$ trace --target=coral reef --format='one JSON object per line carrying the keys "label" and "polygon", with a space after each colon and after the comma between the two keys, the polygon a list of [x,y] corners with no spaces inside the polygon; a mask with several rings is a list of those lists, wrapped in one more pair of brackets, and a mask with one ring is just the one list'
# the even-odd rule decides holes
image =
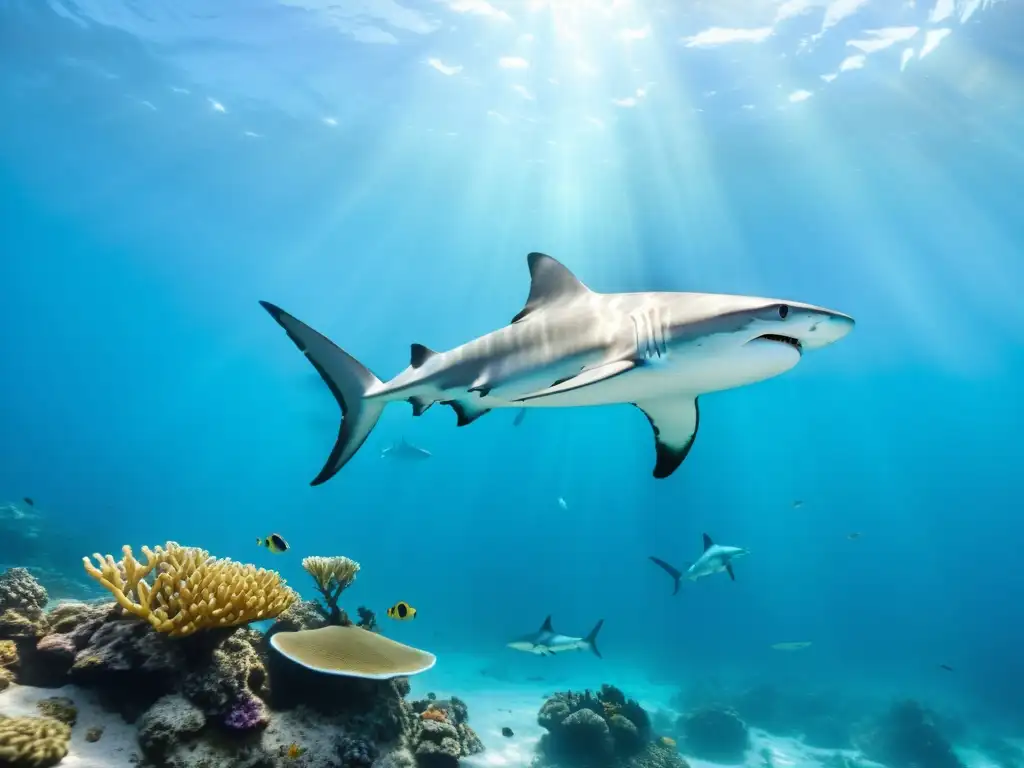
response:
{"label": "coral reef", "polygon": [[358,621],[356,625],[361,628],[375,632],[380,632],[381,629],[376,619],[375,612],[364,606],[359,606],[357,609]]}
{"label": "coral reef", "polygon": [[48,601],[48,595],[46,591],[26,568],[15,567],[9,569],[0,576],[0,614],[13,611],[30,620],[37,620],[42,616],[43,610]]}
{"label": "coral reef", "polygon": [[319,556],[311,556],[303,559],[302,566],[313,579],[317,589],[324,600],[324,604],[314,603],[318,611],[328,624],[345,626],[352,624],[346,613],[339,607],[338,602],[343,591],[348,588],[355,579],[360,567],[358,563],[344,556],[323,557]]}
{"label": "coral reef", "polygon": [[[28,574],[16,573],[20,603],[0,616],[0,677],[36,686],[57,687],[71,684],[91,691],[99,702],[135,725],[143,766],[150,768],[206,768],[223,765],[255,768],[445,768],[484,748],[469,725],[466,705],[458,699],[408,702],[408,678],[372,679],[320,673],[296,664],[274,649],[272,638],[294,637],[312,629],[342,632],[352,639],[346,646],[356,668],[370,663],[358,655],[393,647],[401,650],[399,661],[415,661],[410,671],[419,671],[433,663],[433,656],[356,627],[326,626],[330,610],[315,603],[286,600],[267,634],[241,626],[253,614],[237,608],[233,578],[241,589],[272,591],[283,581],[255,578],[247,567],[232,564],[218,576],[218,562],[201,550],[189,550],[170,543],[164,548],[144,551],[145,564],[137,562],[127,549],[123,562],[100,558],[98,572],[117,602],[94,603],[63,601],[43,615],[38,590]],[[68,724],[75,723],[75,704],[64,696],[41,701],[38,708],[50,717],[18,718],[19,724],[0,723],[0,749],[16,749],[57,761],[68,751]],[[88,742],[100,739],[103,730],[91,726],[83,736]],[[359,612],[365,628],[375,624],[371,610]],[[337,573],[331,595],[340,593]],[[358,567],[349,560],[352,578]],[[422,718],[428,707],[437,714]]]}
{"label": "coral reef", "polygon": [[743,763],[750,744],[749,732],[747,726],[734,710],[727,707],[714,705],[699,708],[681,716],[677,725],[684,753],[700,759],[727,764]]}
{"label": "coral reef", "polygon": [[624,693],[613,686],[605,685],[595,694],[589,691],[556,693],[545,701],[538,715],[538,723],[547,730],[538,746],[538,766],[552,768],[563,766],[592,766],[596,768],[614,768],[618,766],[633,768],[685,768],[687,763],[677,752],[671,740],[655,738],[648,714],[636,701],[627,699]]}
{"label": "coral reef", "polygon": [[67,755],[71,729],[65,724],[46,717],[26,717],[10,718],[0,715],[0,764],[14,768],[47,768],[58,764]]}
{"label": "coral reef", "polygon": [[419,715],[410,734],[411,749],[420,768],[455,768],[460,758],[483,752],[484,748],[477,735],[468,724],[468,709],[463,701],[455,697],[445,700],[439,700],[435,697],[412,702],[411,710]]}
{"label": "coral reef", "polygon": [[37,707],[42,715],[59,721],[70,727],[74,726],[77,721],[78,710],[74,703],[70,698],[64,697],[51,697],[38,702]]}
{"label": "coral reef", "polygon": [[[86,572],[112,593],[119,605],[127,612],[146,620],[156,629],[173,637],[183,637],[204,629],[237,626],[277,616],[288,608],[297,597],[276,572],[213,557],[206,551],[195,547],[183,547],[170,541],[154,550],[144,546],[145,565],[136,560],[129,545],[123,546],[123,559],[116,562],[112,556],[93,555],[100,568],[82,558]],[[156,571],[152,584],[145,579]]]}
{"label": "coral reef", "polygon": [[873,720],[854,736],[854,743],[868,759],[888,765],[899,766],[919,765],[931,768],[964,768],[963,764],[956,755],[937,724],[935,715],[913,701],[903,701],[893,705],[887,714]]}

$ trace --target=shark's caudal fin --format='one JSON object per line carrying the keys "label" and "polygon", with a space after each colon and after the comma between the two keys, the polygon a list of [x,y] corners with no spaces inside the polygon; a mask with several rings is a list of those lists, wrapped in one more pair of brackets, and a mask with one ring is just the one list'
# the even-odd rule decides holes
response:
{"label": "shark's caudal fin", "polygon": [[261,300],[261,305],[285,330],[290,338],[312,363],[334,395],[341,409],[342,417],[337,440],[327,462],[311,484],[315,486],[324,483],[340,470],[356,453],[377,423],[384,405],[364,401],[364,395],[370,387],[381,383],[377,377],[360,363],[321,334],[275,305]]}
{"label": "shark's caudal fin", "polygon": [[676,595],[678,592],[681,584],[682,572],[663,560],[653,556],[649,556],[649,559],[668,573],[674,579],[674,587],[672,595]]}
{"label": "shark's caudal fin", "polygon": [[604,623],[604,619],[600,619],[592,630],[586,637],[584,641],[595,655],[599,658],[603,658],[596,643],[596,638]]}

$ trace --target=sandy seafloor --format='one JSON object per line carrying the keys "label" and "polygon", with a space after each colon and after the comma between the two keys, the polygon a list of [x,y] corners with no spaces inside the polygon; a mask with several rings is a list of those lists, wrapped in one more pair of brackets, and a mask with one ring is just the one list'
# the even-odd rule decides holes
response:
{"label": "sandy seafloor", "polygon": [[[413,679],[411,698],[421,698],[431,691],[441,698],[457,696],[468,704],[470,723],[486,746],[486,751],[461,761],[472,768],[524,768],[531,763],[536,745],[544,731],[537,723],[537,714],[545,698],[555,691],[597,689],[603,682],[619,686],[629,697],[637,699],[651,714],[665,709],[678,687],[651,683],[625,669],[617,669],[605,663],[585,672],[576,665],[572,675],[563,674],[552,664],[543,675],[519,675],[492,658],[447,656],[433,669]],[[104,711],[89,691],[68,686],[54,690],[13,685],[0,695],[0,714],[12,716],[37,714],[35,703],[41,699],[54,696],[72,697],[79,711],[68,756],[61,763],[62,768],[131,768],[131,756],[138,752],[134,726],[125,723],[118,715]],[[791,738],[777,737],[752,728],[752,747],[742,768],[764,768],[763,749],[771,750],[774,768],[820,768],[823,759],[836,751],[812,749]],[[999,768],[994,762],[969,750],[961,750],[960,757],[969,768]],[[89,743],[84,740],[87,729],[99,725],[105,729],[100,742]],[[692,768],[715,768],[718,764],[686,757]],[[510,739],[500,733],[505,726],[515,733]],[[865,768],[878,765],[860,759]],[[494,670],[492,675],[481,670]]]}

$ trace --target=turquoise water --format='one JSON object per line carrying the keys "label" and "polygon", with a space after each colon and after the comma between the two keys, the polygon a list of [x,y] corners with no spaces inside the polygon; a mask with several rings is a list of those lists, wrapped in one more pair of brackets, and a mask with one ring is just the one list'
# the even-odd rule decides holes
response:
{"label": "turquoise water", "polygon": [[[1020,376],[1024,368],[1020,202],[1024,169],[1019,2],[659,2],[445,3],[215,3],[13,2],[0,2],[0,287],[5,325],[0,341],[0,500],[34,499],[35,549],[20,522],[3,530],[0,564],[44,567],[79,582],[50,591],[88,590],[80,556],[172,540],[277,570],[312,598],[301,556],[345,554],[363,565],[346,607],[384,608],[405,599],[420,611],[416,622],[386,623],[388,635],[422,647],[500,676],[681,685],[696,679],[782,682],[917,696],[979,717],[1020,722],[1023,575],[1019,565]],[[514,410],[499,410],[462,429],[441,405],[413,420],[406,405],[390,406],[360,454],[326,485],[310,488],[337,435],[337,408],[329,391],[256,301],[272,301],[319,329],[385,379],[406,367],[412,341],[445,350],[510,322],[528,296],[527,252],[551,253],[597,291],[689,290],[777,297],[834,308],[858,319],[855,332],[775,380],[702,398],[701,430],[690,457],[670,479],[654,481],[651,427],[628,406],[533,411],[516,427]],[[649,554],[680,564],[699,555],[702,534],[752,550],[735,572],[687,585],[677,597]],[[559,631],[582,636],[602,617],[601,661],[588,654],[535,659],[504,647],[551,614]],[[380,451],[403,436],[434,455],[416,464],[381,460]],[[290,541],[290,552],[274,556],[253,541],[275,531]],[[780,654],[771,644],[810,640],[802,653]]]}

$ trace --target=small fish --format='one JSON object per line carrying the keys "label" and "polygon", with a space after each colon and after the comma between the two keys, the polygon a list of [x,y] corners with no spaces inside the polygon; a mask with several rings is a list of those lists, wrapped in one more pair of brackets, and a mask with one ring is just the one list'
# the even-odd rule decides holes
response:
{"label": "small fish", "polygon": [[526,414],[527,408],[522,408],[518,410],[513,421],[513,426],[517,427],[521,425]]}
{"label": "small fish", "polygon": [[796,500],[792,503],[792,507],[795,509],[799,508],[804,504],[804,500]]}
{"label": "small fish", "polygon": [[287,551],[289,547],[287,543],[279,534],[273,533],[263,539],[256,540],[257,545],[265,547],[274,553],[278,554]]}
{"label": "small fish", "polygon": [[34,506],[34,502],[33,498],[29,497],[25,496],[27,497],[23,497],[23,501],[29,506]]}
{"label": "small fish", "polygon": [[388,608],[386,613],[389,618],[402,621],[414,619],[417,614],[417,610],[404,601],[400,601],[393,606]]}
{"label": "small fish", "polygon": [[557,502],[560,508],[564,511],[568,511],[568,505],[563,497],[558,497]]}
{"label": "small fish", "polygon": [[790,651],[795,651],[804,649],[811,646],[813,642],[805,641],[801,641],[799,642],[783,642],[774,644],[770,647],[775,650]]}
{"label": "small fish", "polygon": [[855,540],[860,538],[861,534],[860,532],[852,532],[846,535],[849,540]]}
{"label": "small fish", "polygon": [[946,664],[940,664],[939,667],[944,670],[947,671],[952,672],[953,668],[950,666]]}
{"label": "small fish", "polygon": [[306,749],[293,742],[285,749],[285,756],[290,759],[296,759],[300,757],[305,753]]}
{"label": "small fish", "polygon": [[511,728],[507,727],[503,727],[501,730],[502,735],[507,738],[511,738],[515,735]]}

